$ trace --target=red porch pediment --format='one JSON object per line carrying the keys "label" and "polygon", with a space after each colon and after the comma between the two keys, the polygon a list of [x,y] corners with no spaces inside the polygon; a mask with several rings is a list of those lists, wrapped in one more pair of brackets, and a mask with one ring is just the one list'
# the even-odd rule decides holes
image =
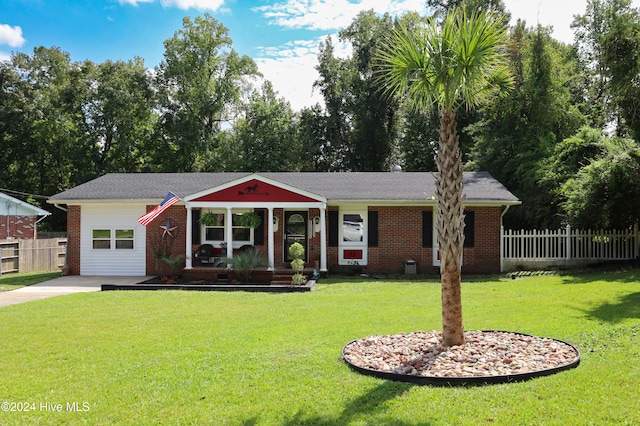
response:
{"label": "red porch pediment", "polygon": [[208,193],[195,194],[195,198],[190,199],[191,202],[213,202],[254,203],[258,202],[271,203],[300,203],[319,202],[323,201],[321,197],[314,198],[313,194],[309,194],[304,191],[275,182],[269,182],[265,180],[254,177],[247,180],[243,180],[226,187],[214,188]]}

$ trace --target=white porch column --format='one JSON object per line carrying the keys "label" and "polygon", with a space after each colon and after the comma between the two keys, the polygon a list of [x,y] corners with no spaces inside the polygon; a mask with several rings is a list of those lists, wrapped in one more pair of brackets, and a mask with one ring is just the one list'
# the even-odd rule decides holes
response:
{"label": "white porch column", "polygon": [[327,272],[327,252],[326,229],[326,205],[323,205],[320,209],[320,272]]}
{"label": "white porch column", "polygon": [[274,270],[274,230],[273,232],[274,227],[273,220],[274,216],[272,207],[268,207],[267,231],[268,237],[268,256],[269,270]]}
{"label": "white porch column", "polygon": [[225,231],[226,235],[225,239],[227,246],[227,251],[226,255],[229,259],[233,257],[233,238],[232,215],[232,208],[228,206],[226,210]]}
{"label": "white porch column", "polygon": [[185,232],[186,236],[186,246],[185,250],[186,260],[185,269],[192,269],[192,208],[190,205],[186,205],[187,211],[186,228]]}

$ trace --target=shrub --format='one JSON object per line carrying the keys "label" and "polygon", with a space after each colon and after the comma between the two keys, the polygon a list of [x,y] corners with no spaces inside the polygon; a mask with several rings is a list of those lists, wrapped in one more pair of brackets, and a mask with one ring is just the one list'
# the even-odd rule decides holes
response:
{"label": "shrub", "polygon": [[302,273],[304,266],[304,248],[301,244],[296,242],[292,244],[289,248],[289,254],[294,260],[290,263],[293,270],[297,272],[292,276],[292,284],[297,285],[302,285],[306,283],[306,277]]}
{"label": "shrub", "polygon": [[231,264],[234,271],[238,272],[243,282],[249,282],[251,271],[260,267],[269,266],[268,259],[260,255],[259,249],[254,247],[236,254],[234,254],[232,258],[226,258],[221,261],[227,264]]}

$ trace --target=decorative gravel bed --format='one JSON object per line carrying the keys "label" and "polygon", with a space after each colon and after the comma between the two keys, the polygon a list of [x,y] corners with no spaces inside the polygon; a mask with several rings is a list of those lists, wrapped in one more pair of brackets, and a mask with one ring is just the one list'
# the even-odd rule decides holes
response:
{"label": "decorative gravel bed", "polygon": [[343,359],[358,371],[380,377],[405,381],[434,384],[441,380],[450,385],[460,384],[487,383],[497,383],[526,379],[538,376],[551,374],[579,365],[580,352],[570,344],[558,340],[504,331],[473,331],[465,332],[466,343],[462,346],[442,347],[442,333],[434,331],[430,332],[417,331],[412,333],[402,333],[391,335],[377,335],[356,340],[346,345],[343,350]]}

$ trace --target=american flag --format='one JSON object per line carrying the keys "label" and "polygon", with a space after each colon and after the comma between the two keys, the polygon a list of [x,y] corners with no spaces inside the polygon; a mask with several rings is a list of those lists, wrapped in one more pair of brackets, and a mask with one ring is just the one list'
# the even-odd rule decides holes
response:
{"label": "american flag", "polygon": [[175,195],[170,191],[163,201],[151,211],[139,217],[138,221],[141,225],[146,226],[150,223],[156,218],[164,211],[176,203],[181,200]]}

